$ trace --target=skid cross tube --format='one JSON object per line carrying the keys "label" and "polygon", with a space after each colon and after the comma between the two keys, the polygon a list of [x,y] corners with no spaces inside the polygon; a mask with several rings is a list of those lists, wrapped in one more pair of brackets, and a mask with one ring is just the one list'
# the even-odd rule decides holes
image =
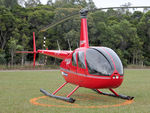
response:
{"label": "skid cross tube", "polygon": [[72,103],[76,102],[75,101],[75,99],[69,97],[80,87],[78,86],[76,86],[76,87],[72,92],[67,95],[67,97],[59,96],[55,95],[57,92],[67,84],[67,82],[64,83],[64,84],[60,86],[57,90],[52,93],[52,94],[43,89],[40,89],[40,93],[41,92],[47,96],[51,97],[62,100]]}
{"label": "skid cross tube", "polygon": [[134,97],[124,95],[120,95],[116,93],[113,89],[108,89],[114,94],[108,93],[103,92],[98,89],[91,89],[94,91],[100,94],[110,96],[121,98],[121,99],[132,100]]}
{"label": "skid cross tube", "polygon": [[114,90],[110,88],[109,90],[117,96],[119,96]]}
{"label": "skid cross tube", "polygon": [[68,83],[66,82],[61,86],[56,90],[56,91],[52,93],[54,95],[62,88]]}
{"label": "skid cross tube", "polygon": [[66,96],[69,97],[80,87],[78,85],[71,93]]}

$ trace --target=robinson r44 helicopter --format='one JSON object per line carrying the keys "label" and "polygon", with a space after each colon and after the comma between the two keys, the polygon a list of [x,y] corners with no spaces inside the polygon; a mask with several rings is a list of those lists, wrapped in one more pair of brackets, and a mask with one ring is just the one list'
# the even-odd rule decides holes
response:
{"label": "robinson r44 helicopter", "polygon": [[[121,61],[117,54],[111,49],[107,47],[90,47],[89,44],[88,37],[87,20],[87,16],[88,10],[84,9],[81,10],[80,11],[81,20],[80,41],[80,47],[74,50],[75,51],[59,50],[36,50],[35,39],[35,35],[33,32],[33,42],[34,50],[30,52],[28,51],[17,52],[20,53],[33,53],[34,55],[34,61],[33,65],[35,65],[35,58],[37,53],[43,54],[57,58],[62,59],[62,61],[60,65],[60,70],[65,80],[65,83],[60,86],[57,90],[52,93],[50,93],[43,89],[40,89],[41,92],[47,96],[66,101],[72,103],[76,100],[70,97],[79,87],[83,87],[91,89],[96,92],[100,94],[105,95],[122,98],[123,99],[132,100],[134,97],[129,96],[121,95],[114,91],[113,88],[117,88],[118,87],[122,84],[124,77],[123,66]],[[76,88],[70,93],[65,97],[61,96],[57,96],[56,93],[61,89],[68,83],[76,85]],[[103,88],[108,89],[113,93],[106,93],[99,90],[100,89],[105,89]],[[144,8],[142,7],[127,7],[130,8]],[[105,9],[111,9],[109,8],[102,8]],[[121,8],[119,7],[114,7],[117,8]]]}

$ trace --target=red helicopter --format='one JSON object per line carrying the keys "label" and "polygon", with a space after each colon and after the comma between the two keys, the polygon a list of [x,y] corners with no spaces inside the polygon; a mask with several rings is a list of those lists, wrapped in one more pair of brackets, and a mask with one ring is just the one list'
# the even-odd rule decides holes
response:
{"label": "red helicopter", "polygon": [[[80,47],[74,50],[75,51],[57,50],[36,50],[35,39],[35,35],[33,32],[33,39],[34,51],[28,52],[30,51],[18,52],[19,53],[33,53],[34,55],[34,67],[35,65],[35,58],[37,53],[43,54],[57,58],[62,59],[62,61],[60,65],[60,70],[66,82],[55,91],[51,94],[44,90],[45,89],[41,89],[39,90],[47,96],[48,96],[62,100],[72,103],[76,100],[70,97],[79,87],[83,87],[91,89],[95,91],[100,94],[105,95],[116,97],[118,97],[124,99],[132,100],[134,97],[129,96],[121,95],[115,92],[113,89],[119,87],[122,83],[124,78],[124,74],[122,62],[121,61],[117,54],[111,49],[107,47],[90,47],[89,44],[88,37],[87,20],[87,16],[88,10],[84,9],[82,9],[81,11],[80,9],[81,20],[80,41]],[[68,83],[76,85],[76,88],[69,94],[66,97],[54,95]],[[100,91],[99,89],[105,89],[103,88],[108,89],[112,92],[111,94]]]}

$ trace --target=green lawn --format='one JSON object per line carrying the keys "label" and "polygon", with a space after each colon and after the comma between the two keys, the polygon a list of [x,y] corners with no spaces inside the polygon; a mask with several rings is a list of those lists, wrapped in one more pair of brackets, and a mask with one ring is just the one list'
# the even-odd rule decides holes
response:
{"label": "green lawn", "polygon": [[[43,96],[43,94],[39,91],[41,87],[42,88],[46,89],[48,91],[52,92],[58,88],[64,81],[59,71],[30,71],[4,72],[0,72],[0,113],[150,113],[150,70],[125,70],[125,78],[123,84],[118,88],[116,90],[118,93],[136,97],[135,98],[133,104],[117,107],[100,108],[94,107],[95,108],[90,108],[91,106],[95,106],[114,105],[119,104],[125,102],[125,100],[120,99],[96,94],[96,93],[89,89],[84,88],[80,88],[71,96],[76,99],[76,102],[73,104],[68,103],[58,100],[47,97],[42,99],[37,100],[36,102],[48,105],[54,105],[53,107],[49,107],[37,106],[30,103],[30,99]],[[57,94],[65,96],[76,86],[71,85],[68,85]]]}

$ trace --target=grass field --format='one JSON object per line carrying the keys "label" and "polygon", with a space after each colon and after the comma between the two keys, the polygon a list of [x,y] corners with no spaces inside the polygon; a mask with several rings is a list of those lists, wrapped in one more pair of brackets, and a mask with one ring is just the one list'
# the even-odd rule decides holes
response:
{"label": "grass field", "polygon": [[[53,107],[34,105],[30,103],[31,99],[43,96],[43,94],[38,89],[43,88],[52,92],[60,85],[64,82],[63,78],[60,73],[59,71],[21,71],[0,72],[0,113],[150,113],[150,70],[125,70],[125,78],[123,84],[118,88],[116,90],[118,93],[136,97],[135,98],[132,104],[116,107],[111,107],[114,105],[119,104],[125,102],[125,100],[120,99],[96,94],[96,93],[89,89],[84,88],[80,88],[71,96],[76,99],[76,102],[73,104],[68,103],[58,100],[46,97],[47,98],[42,98],[37,100],[36,102],[41,103],[48,105],[53,105]],[[57,94],[59,95],[63,95],[64,96],[72,90],[75,86],[72,85],[68,85]],[[101,108],[98,106],[106,106],[105,108]]]}

